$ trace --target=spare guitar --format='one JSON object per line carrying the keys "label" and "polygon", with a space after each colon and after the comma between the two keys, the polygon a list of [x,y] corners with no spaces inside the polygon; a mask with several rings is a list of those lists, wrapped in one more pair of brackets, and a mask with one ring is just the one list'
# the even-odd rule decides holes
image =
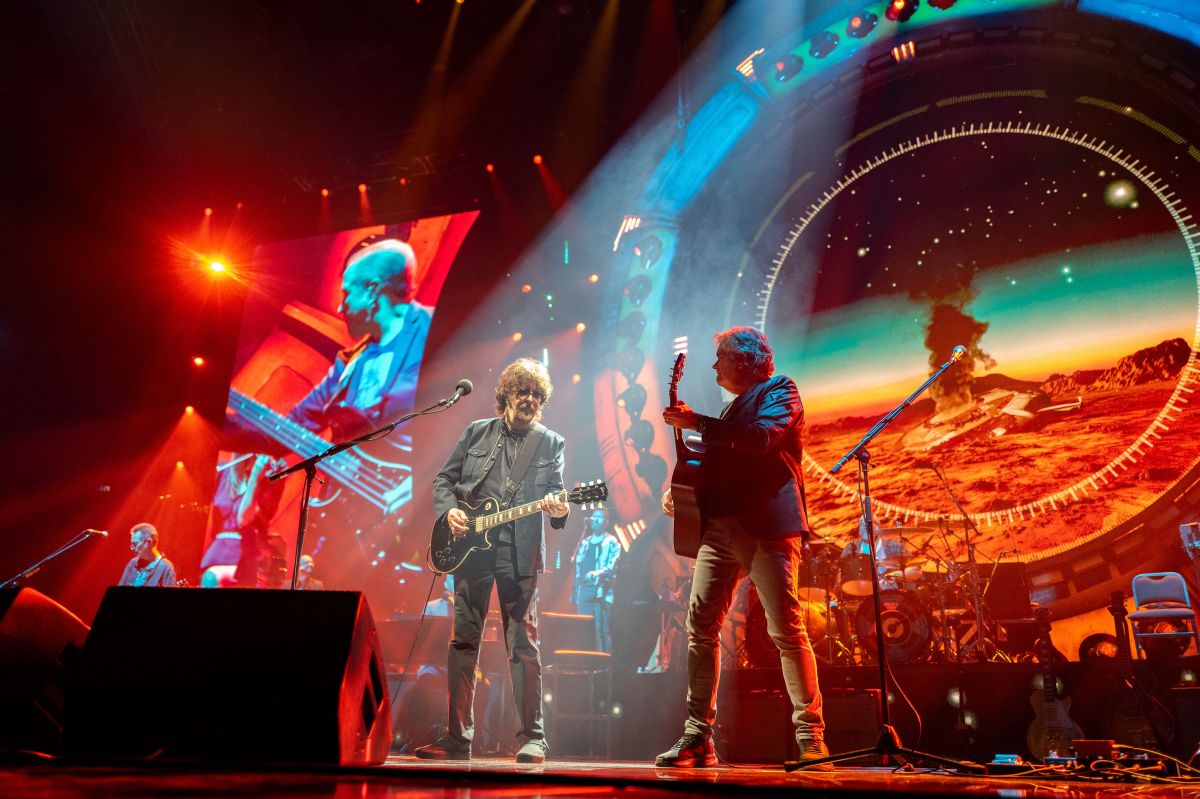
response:
{"label": "spare guitar", "polygon": [[[492,550],[495,544],[490,535],[495,528],[513,521],[540,512],[541,499],[502,510],[499,501],[490,497],[484,497],[474,504],[459,500],[458,505],[468,516],[468,532],[456,537],[451,530],[447,520],[448,512],[440,516],[433,527],[428,555],[430,569],[441,574],[452,572],[460,568],[474,550]],[[593,481],[571,489],[558,492],[557,499],[586,507],[596,507],[608,497],[608,488],[603,481]]]}
{"label": "spare guitar", "polygon": [[1128,626],[1123,592],[1118,590],[1111,593],[1109,611],[1113,615],[1117,642],[1117,696],[1112,705],[1105,735],[1118,743],[1152,749],[1157,747],[1156,728],[1166,730],[1167,726],[1163,724],[1153,724],[1147,713],[1147,708],[1153,708],[1153,699],[1135,677],[1132,670]]}
{"label": "spare guitar", "polygon": [[1030,695],[1030,702],[1035,712],[1035,716],[1027,731],[1027,743],[1030,753],[1042,761],[1053,752],[1061,754],[1066,753],[1075,739],[1084,738],[1082,729],[1069,715],[1071,700],[1067,698],[1059,698],[1054,663],[1057,653],[1050,640],[1050,616],[1048,608],[1038,608],[1035,614],[1038,623],[1039,635],[1035,645],[1038,661],[1041,665],[1041,688]]}
{"label": "spare guitar", "polygon": [[[674,506],[673,529],[673,541],[674,551],[681,556],[695,558],[699,552],[701,532],[701,516],[696,492],[700,463],[700,453],[690,448],[684,439],[683,429],[673,428],[677,460],[671,477],[671,493]],[[678,353],[671,373],[668,392],[670,405],[678,405],[678,386],[683,373],[686,357],[685,353]]]}

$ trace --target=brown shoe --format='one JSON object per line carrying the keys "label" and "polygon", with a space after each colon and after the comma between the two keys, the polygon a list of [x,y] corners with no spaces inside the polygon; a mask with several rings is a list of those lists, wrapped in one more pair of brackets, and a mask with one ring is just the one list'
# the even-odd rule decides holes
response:
{"label": "brown shoe", "polygon": [[796,763],[806,771],[833,771],[833,763],[821,763],[805,768],[806,763],[830,757],[830,752],[822,739],[803,738],[798,740],[799,753]]}

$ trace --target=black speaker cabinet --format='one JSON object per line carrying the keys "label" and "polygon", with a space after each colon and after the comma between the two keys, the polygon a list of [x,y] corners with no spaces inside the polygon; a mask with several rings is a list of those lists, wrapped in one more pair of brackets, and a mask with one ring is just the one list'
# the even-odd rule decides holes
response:
{"label": "black speaker cabinet", "polygon": [[88,758],[161,758],[215,761],[289,762],[357,765],[383,763],[391,742],[390,702],[377,631],[368,604],[359,592],[165,588],[109,588],[84,646],[79,673],[67,703],[67,750],[70,755]]}
{"label": "black speaker cabinet", "polygon": [[64,607],[35,590],[28,588],[0,589],[0,750],[20,749],[55,754],[61,754],[64,695],[73,655],[76,661],[88,631],[86,624]]}

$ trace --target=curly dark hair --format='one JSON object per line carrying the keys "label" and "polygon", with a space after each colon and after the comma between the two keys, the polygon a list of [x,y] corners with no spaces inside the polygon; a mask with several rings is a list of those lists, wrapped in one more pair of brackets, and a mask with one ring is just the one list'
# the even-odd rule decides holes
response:
{"label": "curly dark hair", "polygon": [[[548,403],[553,392],[553,388],[547,368],[539,361],[529,358],[521,358],[506,366],[499,377],[495,395],[497,407],[497,416],[502,416],[508,404],[508,398],[515,390],[535,388],[541,395],[541,409]],[[542,415],[539,407],[538,418]]]}
{"label": "curly dark hair", "polygon": [[717,350],[723,349],[735,356],[740,368],[750,373],[759,382],[769,379],[774,372],[773,352],[764,333],[754,328],[745,326],[737,326],[715,334],[713,339]]}

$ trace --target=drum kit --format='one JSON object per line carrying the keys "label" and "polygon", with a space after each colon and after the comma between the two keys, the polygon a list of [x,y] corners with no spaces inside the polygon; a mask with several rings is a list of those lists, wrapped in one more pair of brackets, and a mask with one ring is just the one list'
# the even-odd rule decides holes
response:
{"label": "drum kit", "polygon": [[[948,526],[940,520],[935,527],[876,527],[876,561],[880,592],[881,628],[889,663],[943,663],[1006,657],[996,646],[987,645],[989,633],[997,629],[982,603],[986,588],[973,561],[956,561],[948,554],[957,550]],[[798,592],[803,601],[809,634],[817,658],[832,665],[857,665],[877,662],[871,559],[857,535],[854,541],[841,547],[828,540],[809,540],[799,569]],[[978,621],[983,620],[984,637],[978,636]],[[939,539],[944,545],[944,552],[935,544]]]}

